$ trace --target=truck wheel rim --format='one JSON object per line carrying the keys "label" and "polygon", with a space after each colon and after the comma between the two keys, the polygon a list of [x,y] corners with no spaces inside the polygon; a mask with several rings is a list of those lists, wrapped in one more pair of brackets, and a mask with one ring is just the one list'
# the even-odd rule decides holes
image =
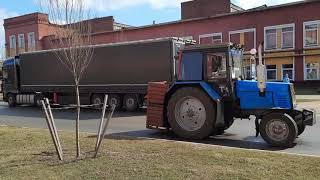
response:
{"label": "truck wheel rim", "polygon": [[98,105],[102,104],[102,100],[99,98],[95,98],[94,100],[94,104],[97,105]]}
{"label": "truck wheel rim", "polygon": [[135,106],[135,100],[133,98],[129,98],[126,100],[126,104],[127,108],[134,108]]}
{"label": "truck wheel rim", "polygon": [[116,98],[111,98],[110,101],[110,105],[112,105],[117,106],[118,104],[118,102]]}
{"label": "truck wheel rim", "polygon": [[134,99],[132,98],[128,98],[126,104],[129,108],[130,107],[134,105]]}
{"label": "truck wheel rim", "polygon": [[266,126],[266,132],[269,138],[270,137],[272,140],[277,141],[283,141],[287,139],[289,135],[289,129],[287,124],[282,120],[278,119],[274,119],[269,121]]}
{"label": "truck wheel rim", "polygon": [[198,130],[202,128],[206,120],[206,110],[204,106],[201,102],[201,101],[196,98],[192,97],[185,97],[178,101],[178,102],[175,108],[175,118],[180,127],[188,131],[194,131]]}

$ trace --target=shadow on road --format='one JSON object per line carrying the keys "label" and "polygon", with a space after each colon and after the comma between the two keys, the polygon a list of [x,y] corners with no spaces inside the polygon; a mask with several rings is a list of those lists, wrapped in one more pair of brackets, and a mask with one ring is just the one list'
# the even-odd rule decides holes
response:
{"label": "shadow on road", "polygon": [[[271,147],[263,141],[260,137],[250,136],[247,137],[240,140],[235,139],[231,139],[232,137],[237,135],[228,133],[218,136],[214,136],[207,139],[201,140],[190,140],[182,139],[176,136],[172,132],[168,132],[162,131],[161,132],[153,130],[142,130],[140,131],[135,131],[109,134],[106,138],[107,139],[126,140],[138,140],[135,138],[147,138],[165,140],[178,141],[196,143],[204,144],[209,145],[217,145],[222,146],[239,148],[248,149],[267,150],[270,151],[277,151],[287,149],[285,148],[279,148]],[[96,136],[88,136],[91,138],[96,138]]]}

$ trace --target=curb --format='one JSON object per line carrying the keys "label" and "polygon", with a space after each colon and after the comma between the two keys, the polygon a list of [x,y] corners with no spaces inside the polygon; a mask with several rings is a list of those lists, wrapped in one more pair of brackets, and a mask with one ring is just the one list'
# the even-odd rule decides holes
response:
{"label": "curb", "polygon": [[[274,151],[255,149],[247,149],[243,148],[233,147],[218,145],[211,145],[202,143],[190,142],[175,140],[161,139],[155,138],[141,137],[137,137],[122,135],[118,135],[106,134],[106,136],[118,137],[135,139],[140,140],[150,140],[162,142],[166,142],[184,144],[196,146],[200,146],[210,148],[217,148],[229,150],[236,150],[252,152],[257,152],[268,153],[284,155],[289,155],[305,157],[309,157],[320,158],[320,155],[316,155],[304,154],[294,153],[278,151]],[[32,129],[45,130],[47,129],[37,128],[21,127],[17,127],[15,128],[28,129]],[[96,135],[96,133],[80,132],[81,133],[89,135]],[[14,127],[16,126],[0,125],[0,127]],[[71,131],[59,130],[58,132],[73,132]]]}

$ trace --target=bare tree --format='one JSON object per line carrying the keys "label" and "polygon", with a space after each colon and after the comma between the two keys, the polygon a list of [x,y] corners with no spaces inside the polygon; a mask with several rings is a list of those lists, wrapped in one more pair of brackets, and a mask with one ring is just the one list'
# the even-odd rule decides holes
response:
{"label": "bare tree", "polygon": [[4,45],[0,42],[0,61],[4,61],[6,58],[6,51],[5,53],[6,50]]}
{"label": "bare tree", "polygon": [[76,143],[77,157],[80,157],[79,125],[80,121],[80,113],[81,107],[79,87],[80,81],[82,77],[92,58],[93,52],[93,48],[90,46],[92,43],[90,22],[88,21],[89,17],[89,13],[85,5],[85,0],[40,0],[39,3],[41,10],[49,14],[50,22],[57,27],[51,29],[53,34],[50,38],[50,42],[52,49],[57,49],[53,52],[59,60],[71,73],[73,77],[76,97],[76,106],[77,110],[76,125]]}

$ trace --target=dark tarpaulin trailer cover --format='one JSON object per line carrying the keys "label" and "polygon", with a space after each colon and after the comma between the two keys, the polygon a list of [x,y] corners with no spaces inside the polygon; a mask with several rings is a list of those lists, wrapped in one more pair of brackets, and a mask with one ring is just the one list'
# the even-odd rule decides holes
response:
{"label": "dark tarpaulin trailer cover", "polygon": [[[84,91],[104,91],[109,88],[118,89],[116,88],[145,87],[145,92],[148,82],[155,81],[166,81],[171,82],[174,75],[174,59],[177,49],[183,47],[183,42],[175,38],[167,38],[165,39],[160,39],[122,43],[93,46],[94,50],[93,58],[89,66],[85,72],[80,82],[80,90]],[[20,54],[20,68],[21,90],[26,92],[63,91],[73,91],[73,79],[72,75],[57,58],[53,51],[39,51],[39,52]]]}

